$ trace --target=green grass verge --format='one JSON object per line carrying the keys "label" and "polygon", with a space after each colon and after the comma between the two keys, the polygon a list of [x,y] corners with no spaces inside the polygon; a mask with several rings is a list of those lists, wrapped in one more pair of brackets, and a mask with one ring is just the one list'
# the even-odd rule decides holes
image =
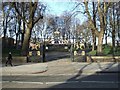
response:
{"label": "green grass verge", "polygon": [[103,48],[103,54],[105,55],[112,54],[112,47],[108,45],[105,45]]}
{"label": "green grass verge", "polygon": [[[113,54],[112,47],[113,46],[106,45],[104,46],[103,47],[103,55],[112,55]],[[119,56],[120,54],[120,47],[115,47],[114,55],[115,54],[117,56]],[[93,51],[91,51],[87,54],[94,56],[95,56],[97,51],[95,50]]]}
{"label": "green grass verge", "polygon": [[96,50],[92,51],[91,51],[87,54],[94,56],[96,55]]}

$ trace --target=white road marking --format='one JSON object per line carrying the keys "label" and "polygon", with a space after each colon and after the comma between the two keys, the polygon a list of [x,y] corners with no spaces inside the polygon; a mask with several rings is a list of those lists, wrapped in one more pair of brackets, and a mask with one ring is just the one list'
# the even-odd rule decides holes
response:
{"label": "white road marking", "polygon": [[63,82],[47,82],[44,84],[61,84],[65,82]]}
{"label": "white road marking", "polygon": [[120,82],[108,81],[82,81],[80,82],[87,83],[120,83]]}
{"label": "white road marking", "polygon": [[17,81],[4,81],[0,82],[1,83],[21,83],[24,84],[22,83],[27,84],[45,84],[42,82],[29,82]]}
{"label": "white road marking", "polygon": [[45,84],[58,84],[67,83],[65,84],[74,83],[80,83],[78,82],[87,83],[99,83],[103,84],[108,83],[109,85],[109,83],[114,84],[118,83],[116,84],[120,83],[120,82],[108,81],[68,81],[54,82],[30,82],[16,81],[3,81],[1,82],[0,83],[14,83],[27,84],[42,84],[40,85]]}
{"label": "white road marking", "polygon": [[68,81],[56,82],[29,82],[17,81],[4,81],[0,82],[1,83],[19,83],[23,84],[21,83],[28,84],[56,84],[69,83],[78,83],[80,81]]}
{"label": "white road marking", "polygon": [[[67,74],[15,74],[9,75],[11,74],[7,74],[5,75],[12,76],[67,76],[68,75],[69,76],[74,75],[78,75],[78,73],[69,73]],[[81,75],[93,75],[91,74],[98,75],[112,75],[113,74],[114,76],[114,73],[102,73],[88,72],[82,72]],[[117,75],[117,74],[116,73],[116,75]]]}
{"label": "white road marking", "polygon": [[46,84],[56,84],[69,83],[78,83],[80,81],[64,81],[62,82],[46,82]]}

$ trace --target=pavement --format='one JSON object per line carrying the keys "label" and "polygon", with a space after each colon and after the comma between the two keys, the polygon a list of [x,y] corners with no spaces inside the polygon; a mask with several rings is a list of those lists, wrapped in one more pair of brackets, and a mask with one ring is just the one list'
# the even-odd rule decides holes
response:
{"label": "pavement", "polygon": [[45,75],[43,76],[52,75],[71,75],[84,74],[88,74],[103,73],[101,72],[106,73],[116,73],[120,72],[120,63],[116,62],[96,62],[92,63],[82,62],[72,62],[68,59],[67,58],[65,59],[61,59],[48,62],[42,63],[31,63],[23,65],[13,66],[14,67],[9,66],[5,67],[1,67],[2,69],[2,76],[9,75]]}
{"label": "pavement", "polygon": [[47,69],[47,64],[45,63],[33,63],[29,64],[23,65],[15,66],[10,67],[12,66],[2,67],[2,75],[24,75],[38,73],[42,73],[46,71]]}

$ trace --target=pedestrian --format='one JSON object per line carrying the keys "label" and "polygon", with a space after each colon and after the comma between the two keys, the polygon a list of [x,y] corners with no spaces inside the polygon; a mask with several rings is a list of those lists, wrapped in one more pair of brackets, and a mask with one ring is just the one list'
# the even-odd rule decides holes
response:
{"label": "pedestrian", "polygon": [[6,67],[8,63],[12,66],[13,66],[12,63],[12,55],[10,51],[6,62]]}
{"label": "pedestrian", "polygon": [[29,55],[27,55],[27,64],[29,61]]}

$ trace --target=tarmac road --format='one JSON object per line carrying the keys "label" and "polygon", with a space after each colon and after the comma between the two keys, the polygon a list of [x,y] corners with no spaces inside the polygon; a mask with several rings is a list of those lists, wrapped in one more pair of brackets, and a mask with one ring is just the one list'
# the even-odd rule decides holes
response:
{"label": "tarmac road", "polygon": [[39,76],[14,76],[16,75],[12,76],[3,76],[2,78],[3,82],[2,87],[5,88],[118,88],[118,84],[120,84],[118,77],[118,73],[101,73],[101,74],[85,75],[55,75]]}

